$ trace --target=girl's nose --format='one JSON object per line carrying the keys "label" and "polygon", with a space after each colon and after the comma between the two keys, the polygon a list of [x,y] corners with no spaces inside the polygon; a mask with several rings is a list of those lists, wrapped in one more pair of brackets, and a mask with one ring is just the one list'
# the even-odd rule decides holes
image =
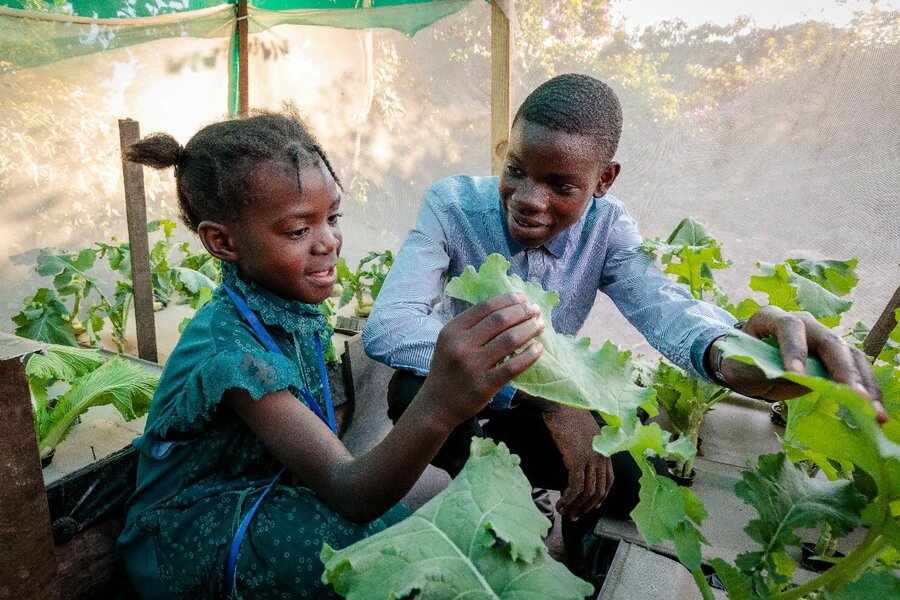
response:
{"label": "girl's nose", "polygon": [[341,236],[330,226],[328,227],[324,227],[312,247],[313,252],[319,254],[330,254],[336,252],[341,242]]}

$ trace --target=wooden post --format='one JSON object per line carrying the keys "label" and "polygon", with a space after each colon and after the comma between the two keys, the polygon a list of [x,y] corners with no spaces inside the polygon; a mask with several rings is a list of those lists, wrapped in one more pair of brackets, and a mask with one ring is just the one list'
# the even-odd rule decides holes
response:
{"label": "wooden post", "polygon": [[[60,593],[48,502],[44,484],[35,433],[32,403],[24,371],[23,355],[31,352],[43,345],[3,334],[2,354],[0,358],[0,474],[0,599],[32,600],[59,599]],[[20,346],[23,350],[9,352],[15,346]]]}
{"label": "wooden post", "polygon": [[132,275],[135,319],[138,351],[138,356],[147,361],[158,362],[155,322],[153,304],[154,300],[149,260],[149,245],[147,228],[146,203],[142,165],[124,160],[124,149],[140,139],[139,122],[129,119],[119,119],[119,127],[125,195],[127,224],[129,241]]}
{"label": "wooden post", "polygon": [[874,326],[872,328],[864,341],[863,349],[865,353],[871,357],[876,357],[884,347],[891,332],[897,324],[895,313],[896,309],[900,307],[900,287],[898,287]]}
{"label": "wooden post", "polygon": [[494,0],[491,4],[491,173],[499,176],[504,164],[510,126],[510,72],[511,44],[509,20],[498,2]]}
{"label": "wooden post", "polygon": [[247,0],[238,0],[238,19],[237,23],[238,37],[238,93],[239,115],[242,117],[247,117],[249,110],[249,83],[248,60],[248,4]]}

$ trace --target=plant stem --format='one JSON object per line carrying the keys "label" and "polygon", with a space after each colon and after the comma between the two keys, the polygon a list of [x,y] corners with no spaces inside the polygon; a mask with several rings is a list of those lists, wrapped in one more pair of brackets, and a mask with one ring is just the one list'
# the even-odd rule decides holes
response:
{"label": "plant stem", "polygon": [[715,600],[712,590],[705,576],[700,568],[690,571],[701,593],[703,600]]}
{"label": "plant stem", "polygon": [[797,600],[816,590],[848,582],[854,580],[861,570],[888,545],[889,541],[880,535],[889,513],[887,500],[881,499],[878,516],[859,545],[855,548],[844,558],[819,576],[795,588],[772,596],[770,600]]}

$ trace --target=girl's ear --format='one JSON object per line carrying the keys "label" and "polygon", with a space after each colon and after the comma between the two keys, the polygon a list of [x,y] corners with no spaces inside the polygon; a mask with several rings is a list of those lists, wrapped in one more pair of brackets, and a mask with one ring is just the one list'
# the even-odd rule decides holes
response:
{"label": "girl's ear", "polygon": [[202,221],[198,226],[197,231],[202,243],[208,252],[213,256],[221,260],[235,263],[238,257],[238,252],[232,236],[229,229],[226,225],[212,221]]}
{"label": "girl's ear", "polygon": [[603,171],[594,193],[594,197],[601,197],[605,195],[612,186],[621,169],[621,165],[616,162],[610,162]]}

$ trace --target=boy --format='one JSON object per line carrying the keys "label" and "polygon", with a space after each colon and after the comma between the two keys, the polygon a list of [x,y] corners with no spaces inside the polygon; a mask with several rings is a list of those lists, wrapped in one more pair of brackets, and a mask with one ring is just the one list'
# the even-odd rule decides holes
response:
{"label": "boy", "polygon": [[[694,299],[685,289],[667,279],[639,249],[642,237],[620,201],[607,193],[622,169],[613,159],[622,129],[622,111],[617,97],[607,85],[589,76],[568,74],[551,79],[532,92],[519,109],[513,122],[505,167],[499,178],[460,176],[443,179],[426,192],[415,226],[401,247],[362,336],[368,355],[397,369],[388,391],[389,415],[396,421],[428,372],[437,334],[448,320],[466,307],[462,302],[443,296],[443,285],[469,265],[479,268],[489,253],[503,253],[518,276],[559,292],[561,301],[552,316],[555,331],[576,336],[587,317],[598,290],[608,295],[628,320],[667,358],[692,374],[725,385],[741,393],[773,400],[799,395],[797,385],[767,381],[757,369],[732,361],[721,361],[714,343],[735,326],[735,319],[722,309]],[[601,513],[625,519],[637,501],[639,470],[627,454],[605,458],[592,450],[591,441],[601,427],[589,412],[532,398],[507,386],[480,416],[489,420],[483,429],[475,418],[459,427],[432,462],[455,476],[467,458],[471,435],[486,435],[503,441],[522,458],[523,470],[533,485],[564,491],[556,507],[563,516],[563,539],[576,570],[582,534],[593,527]],[[809,350],[822,359],[834,379],[849,384],[873,398],[881,421],[885,417],[878,401],[878,387],[865,356],[842,341],[808,315],[763,308],[742,329],[755,337],[777,336],[784,361],[792,370],[802,370]]]}

